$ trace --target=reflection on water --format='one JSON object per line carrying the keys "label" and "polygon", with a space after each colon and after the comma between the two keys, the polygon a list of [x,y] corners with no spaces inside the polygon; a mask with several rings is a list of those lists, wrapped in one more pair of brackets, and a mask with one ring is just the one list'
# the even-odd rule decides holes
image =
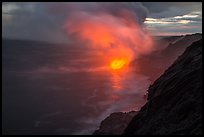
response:
{"label": "reflection on water", "polygon": [[[146,101],[143,97],[147,88],[149,84],[148,78],[142,75],[138,74],[134,72],[134,68],[128,67],[122,71],[112,71],[108,70],[104,72],[101,73],[109,75],[104,75],[104,77],[106,77],[108,81],[104,81],[106,86],[104,86],[104,90],[100,90],[100,89],[95,90],[93,98],[89,98],[86,102],[86,106],[90,106],[94,109],[92,110],[96,110],[100,113],[95,114],[97,115],[85,116],[83,118],[83,122],[87,124],[88,122],[89,126],[89,131],[91,132],[87,132],[87,134],[94,133],[92,132],[98,128],[96,127],[99,127],[101,121],[112,113],[115,112],[126,112],[134,110],[139,110],[140,108]],[[77,134],[81,134],[78,131],[74,133]],[[100,77],[94,76],[97,80]],[[97,99],[93,102],[94,98]],[[84,131],[83,134],[85,133]]]}
{"label": "reflection on water", "polygon": [[[41,46],[36,46],[32,47],[28,46],[18,46],[10,48],[11,45],[4,47],[2,74],[3,105],[2,115],[3,123],[3,131],[7,133],[20,134],[87,134],[91,134],[99,125],[102,120],[113,112],[136,110],[142,106],[145,102],[143,96],[150,82],[148,80],[145,76],[133,73],[132,68],[127,68],[121,71],[115,71],[105,70],[97,59],[87,52],[76,50],[65,50],[64,47],[49,47],[44,46],[43,50]],[[93,64],[94,66],[90,68]]]}
{"label": "reflection on water", "polygon": [[112,74],[110,78],[111,85],[113,90],[116,91],[118,91],[122,89],[123,87],[123,83],[122,83],[124,79],[123,80],[124,76],[123,78],[119,72],[116,72],[112,73]]}
{"label": "reflection on water", "polygon": [[131,88],[129,85],[129,82],[133,82],[136,78],[136,74],[131,67],[128,66],[123,69],[124,70],[118,71],[113,71],[108,73],[112,74],[110,76],[110,81],[113,92],[117,92],[118,90],[118,92],[122,90],[127,90]]}

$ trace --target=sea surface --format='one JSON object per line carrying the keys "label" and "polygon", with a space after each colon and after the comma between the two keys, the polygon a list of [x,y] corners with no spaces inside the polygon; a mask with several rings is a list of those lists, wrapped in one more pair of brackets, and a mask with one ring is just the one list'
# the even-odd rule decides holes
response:
{"label": "sea surface", "polygon": [[72,45],[54,44],[26,41],[4,40],[2,47],[2,126],[3,134],[45,134],[54,135],[58,134],[62,135],[73,134],[92,134],[99,126],[101,121],[113,112],[117,112],[119,111],[126,112],[134,110],[139,110],[146,101],[144,95],[150,84],[148,77],[136,72],[136,68],[128,67],[122,71],[113,71],[104,63],[102,59],[105,55],[96,50],[92,50]]}

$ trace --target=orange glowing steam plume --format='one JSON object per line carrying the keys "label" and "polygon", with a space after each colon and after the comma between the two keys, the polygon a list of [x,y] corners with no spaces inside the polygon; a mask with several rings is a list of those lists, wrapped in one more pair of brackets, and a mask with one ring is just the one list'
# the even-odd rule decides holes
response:
{"label": "orange glowing steam plume", "polygon": [[66,22],[65,27],[67,31],[68,35],[70,35],[74,33],[77,33],[77,38],[82,41],[88,41],[91,47],[92,48],[100,50],[104,52],[104,58],[112,69],[119,69],[123,67],[123,66],[127,64],[140,54],[144,54],[150,52],[152,49],[152,41],[150,37],[146,34],[144,32],[140,26],[135,23],[130,19],[128,21],[121,18],[117,18],[110,15],[104,14],[103,14],[99,16],[90,16],[84,17],[78,16],[72,19],[70,19]]}

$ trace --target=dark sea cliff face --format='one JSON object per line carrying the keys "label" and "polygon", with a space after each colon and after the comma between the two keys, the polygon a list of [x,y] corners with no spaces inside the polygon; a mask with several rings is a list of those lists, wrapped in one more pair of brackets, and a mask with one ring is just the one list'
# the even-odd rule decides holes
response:
{"label": "dark sea cliff face", "polygon": [[114,127],[121,125],[123,121],[118,123],[118,119],[125,119],[122,117],[127,117],[129,113],[124,114],[122,113],[117,113],[117,118],[111,114],[109,117],[102,121],[100,128],[93,133],[96,135],[112,134],[137,135],[202,135],[202,70],[202,38],[188,47],[182,55],[178,57],[176,61],[149,87],[148,92],[148,101],[134,117],[129,118],[130,123],[128,125],[126,122],[127,127],[118,128],[116,131]]}
{"label": "dark sea cliff face", "polygon": [[136,135],[193,135],[202,134],[202,77],[202,39],[196,42],[195,42],[185,50],[185,52],[166,70],[163,75],[156,80],[148,89],[148,102],[143,106],[139,112],[131,121],[128,126],[125,130],[124,134],[129,135],[131,134]]}
{"label": "dark sea cliff face", "polygon": [[100,126],[98,130],[97,130],[92,134],[97,135],[121,135],[131,120],[138,112],[136,111],[130,111],[132,112],[125,113],[121,112],[117,112],[110,114],[111,115],[106,118],[106,119],[102,121]]}

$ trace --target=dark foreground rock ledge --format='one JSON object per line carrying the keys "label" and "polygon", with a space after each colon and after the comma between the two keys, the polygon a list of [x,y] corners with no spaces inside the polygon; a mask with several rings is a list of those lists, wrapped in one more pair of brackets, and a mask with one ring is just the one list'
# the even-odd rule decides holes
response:
{"label": "dark foreground rock ledge", "polygon": [[148,102],[143,106],[139,112],[137,112],[133,115],[128,115],[131,113],[124,113],[120,112],[112,114],[103,121],[102,122],[100,128],[94,132],[94,135],[115,135],[119,134],[130,135],[201,135],[202,133],[202,72],[202,39],[189,46],[181,56],[179,56],[177,60],[149,87],[148,92]]}
{"label": "dark foreground rock ledge", "polygon": [[137,113],[137,111],[130,111],[132,112],[125,113],[121,112],[117,112],[113,113],[101,122],[100,128],[93,133],[95,135],[121,135],[131,120]]}
{"label": "dark foreground rock ledge", "polygon": [[124,134],[129,135],[202,135],[202,39],[196,42],[195,42],[189,47],[185,51],[174,63],[174,64],[167,69],[163,75],[159,78],[149,87],[148,92],[148,101],[141,109],[138,113],[131,121],[128,126],[125,130]]}

